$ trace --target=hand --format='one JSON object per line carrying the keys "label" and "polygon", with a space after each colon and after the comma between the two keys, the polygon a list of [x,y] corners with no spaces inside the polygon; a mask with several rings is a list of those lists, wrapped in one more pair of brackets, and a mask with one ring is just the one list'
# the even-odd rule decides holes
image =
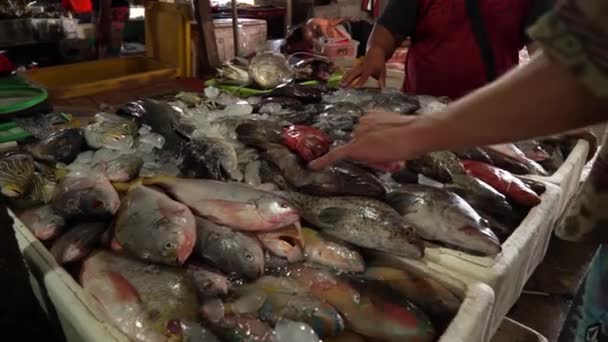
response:
{"label": "hand", "polygon": [[409,153],[407,150],[397,144],[398,137],[403,134],[401,127],[393,127],[385,129],[378,130],[362,135],[354,137],[352,141],[347,144],[343,145],[332,150],[324,156],[313,161],[308,166],[314,170],[319,170],[325,168],[345,159],[349,159],[362,162],[372,166],[383,166],[388,165],[388,163],[406,160]]}
{"label": "hand", "polygon": [[351,69],[344,77],[342,84],[343,87],[353,86],[358,87],[363,86],[370,76],[371,76],[378,80],[379,87],[384,89],[385,85],[386,73],[385,54],[380,48],[372,47],[368,51],[362,63]]}
{"label": "hand", "polygon": [[374,112],[367,114],[360,119],[358,125],[353,132],[353,136],[361,136],[370,132],[383,129],[410,124],[416,120],[416,116],[405,116],[395,112]]}

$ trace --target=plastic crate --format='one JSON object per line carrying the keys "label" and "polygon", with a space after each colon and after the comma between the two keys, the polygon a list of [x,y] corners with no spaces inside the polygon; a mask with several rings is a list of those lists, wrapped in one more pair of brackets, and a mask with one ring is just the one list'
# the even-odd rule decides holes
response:
{"label": "plastic crate", "polygon": [[178,71],[176,67],[170,67],[147,57],[123,57],[49,67],[29,71],[23,74],[29,81],[48,89],[51,99],[65,99],[95,94],[127,87],[135,87],[147,84],[176,78]]}
{"label": "plastic crate", "polygon": [[507,313],[520,296],[525,284],[544,257],[556,222],[560,214],[561,194],[561,189],[554,184],[546,183],[547,189],[541,197],[542,201],[538,206],[534,207],[520,225],[502,245],[502,252],[495,257],[479,257],[447,248],[427,248],[423,261],[430,268],[439,273],[444,273],[470,284],[481,282],[490,286],[495,294],[495,303],[490,325],[490,334],[495,333]]}
{"label": "plastic crate", "polygon": [[[18,218],[11,214],[15,220],[14,227],[19,245],[25,260],[32,274],[32,281],[42,305],[47,308],[54,308],[63,327],[68,342],[125,342],[130,340],[111,324],[106,318],[101,308],[95,303],[94,299],[85,293],[80,285],[62,267],[58,265],[45,247],[30,232]],[[484,342],[489,340],[488,326],[494,300],[494,294],[488,286],[480,283],[470,284],[460,281],[445,274],[439,274],[419,261],[407,260],[399,258],[395,258],[399,263],[399,267],[417,272],[441,282],[464,300],[457,314],[444,333],[439,339],[440,342]],[[46,293],[48,297],[39,294]]]}
{"label": "plastic crate", "polygon": [[341,39],[336,42],[330,41],[326,43],[316,39],[313,43],[313,48],[315,53],[325,56],[332,59],[356,59],[358,47],[360,43],[355,40],[349,40],[342,42],[345,40]]}

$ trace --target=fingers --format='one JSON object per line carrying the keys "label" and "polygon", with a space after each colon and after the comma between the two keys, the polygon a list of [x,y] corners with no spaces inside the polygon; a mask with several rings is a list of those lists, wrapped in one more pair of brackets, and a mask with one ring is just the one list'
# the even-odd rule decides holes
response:
{"label": "fingers", "polygon": [[342,81],[342,86],[344,87],[348,87],[361,75],[362,71],[362,66],[358,65],[345,74]]}
{"label": "fingers", "polygon": [[349,157],[350,150],[351,148],[351,144],[347,144],[342,146],[341,146],[332,150],[323,156],[317,159],[310,162],[308,166],[313,170],[320,170],[335,164],[336,163]]}
{"label": "fingers", "polygon": [[378,82],[379,86],[381,89],[386,87],[386,68],[384,67],[381,72],[378,78]]}
{"label": "fingers", "polygon": [[363,87],[371,75],[371,71],[370,68],[366,67],[365,69],[364,67],[361,73],[361,74],[356,83],[356,87],[359,88],[359,87]]}

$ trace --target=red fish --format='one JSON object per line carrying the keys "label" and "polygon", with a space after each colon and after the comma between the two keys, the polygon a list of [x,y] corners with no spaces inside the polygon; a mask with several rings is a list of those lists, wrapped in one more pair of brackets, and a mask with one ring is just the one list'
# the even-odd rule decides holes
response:
{"label": "red fish", "polygon": [[283,143],[290,149],[295,152],[304,160],[308,162],[318,158],[328,152],[333,141],[328,135],[315,128],[303,125],[294,125],[285,129],[282,135]]}
{"label": "red fish", "polygon": [[523,182],[509,172],[487,164],[475,161],[467,160],[463,160],[462,162],[468,174],[469,174],[487,183],[499,192],[503,194],[509,199],[518,204],[529,207],[533,207],[541,203],[541,198]]}

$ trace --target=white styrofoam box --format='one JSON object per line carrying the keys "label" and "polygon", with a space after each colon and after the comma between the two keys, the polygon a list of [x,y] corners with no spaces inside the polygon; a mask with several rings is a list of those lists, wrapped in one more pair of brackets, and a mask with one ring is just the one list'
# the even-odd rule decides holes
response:
{"label": "white styrofoam box", "polygon": [[[239,34],[238,32],[239,42],[239,55],[243,56],[251,54],[261,50],[265,47],[267,36],[267,24],[265,20],[255,19],[239,18],[238,21]],[[219,59],[221,63],[229,60],[235,56],[234,39],[232,24],[232,19],[213,19]]]}
{"label": "white styrofoam box", "polygon": [[[32,277],[34,292],[45,308],[54,307],[63,329],[67,342],[129,342],[128,338],[112,325],[106,318],[100,307],[89,304],[94,303],[93,299],[85,293],[82,288],[65,269],[58,265],[47,249],[30,232],[16,216],[11,213],[15,221],[14,227],[18,244]],[[47,297],[40,294],[46,293]]]}
{"label": "white styrofoam box", "polygon": [[511,342],[515,341],[520,342],[548,342],[548,339],[539,333],[532,329],[516,321],[512,320],[508,318],[505,318],[494,336],[492,337],[491,342]]}
{"label": "white styrofoam box", "polygon": [[579,140],[573,149],[559,169],[551,175],[546,177],[540,176],[530,176],[532,178],[554,184],[560,187],[562,191],[562,197],[559,208],[560,212],[564,210],[569,201],[577,191],[580,181],[581,175],[590,151],[589,143],[585,140]]}
{"label": "white styrofoam box", "polygon": [[507,313],[519,297],[526,282],[545,256],[549,241],[556,221],[560,213],[561,189],[553,184],[547,183],[545,193],[541,196],[542,202],[531,210],[529,214],[502,245],[502,252],[495,257],[479,257],[447,248],[427,248],[423,260],[429,268],[433,269],[440,273],[444,273],[468,283],[482,282],[488,285],[495,291],[495,304],[490,327],[491,334],[496,330]]}
{"label": "white styrofoam box", "polygon": [[402,269],[438,281],[448,288],[451,292],[460,297],[463,301],[456,315],[445,331],[438,341],[443,342],[482,342],[489,341],[491,335],[489,330],[490,320],[495,298],[493,291],[488,285],[481,283],[470,283],[464,282],[443,272],[438,272],[430,267],[423,261],[399,257],[380,252],[369,252],[375,262],[392,267]]}
{"label": "white styrofoam box", "polygon": [[[125,342],[129,341],[128,337],[122,333],[107,320],[101,308],[97,305],[93,305],[94,299],[85,293],[80,285],[62,267],[58,265],[48,251],[30,232],[17,217],[11,214],[15,220],[14,227],[19,245],[25,260],[32,274],[34,288],[43,289],[35,293],[47,292],[50,301],[46,301],[43,296],[39,296],[39,301],[46,307],[54,307],[60,320],[68,342]],[[441,342],[483,342],[488,341],[488,325],[494,301],[494,295],[491,288],[484,284],[468,284],[443,274],[439,274],[418,261],[405,260],[402,265],[412,265],[407,267],[441,282],[457,295],[464,299],[460,308],[453,320],[439,340]]]}

